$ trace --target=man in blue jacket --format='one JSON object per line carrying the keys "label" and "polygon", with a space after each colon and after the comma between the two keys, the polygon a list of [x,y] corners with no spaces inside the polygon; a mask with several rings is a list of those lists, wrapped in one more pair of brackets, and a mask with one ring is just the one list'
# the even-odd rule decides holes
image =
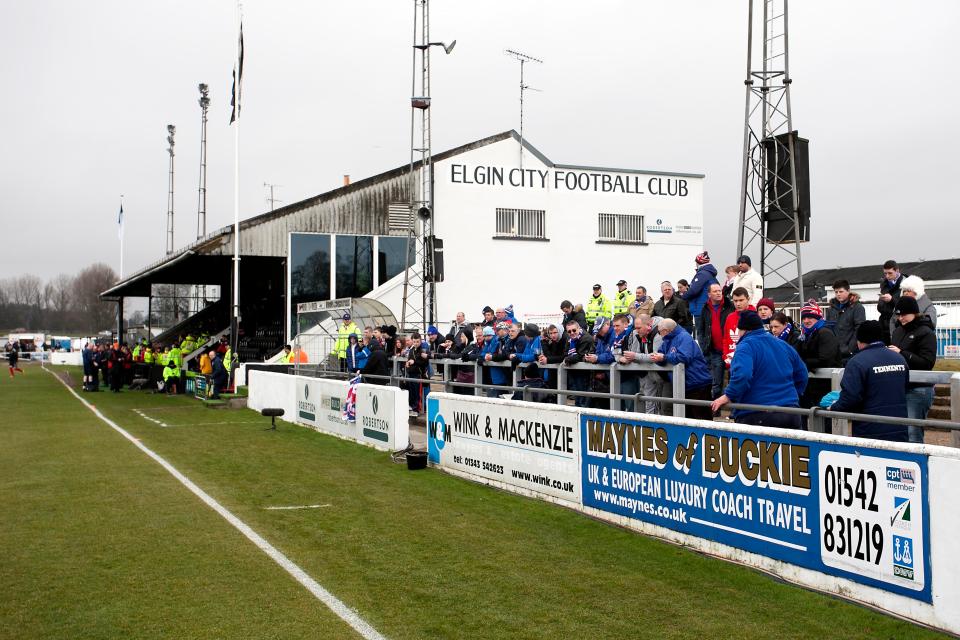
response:
{"label": "man in blue jacket", "polygon": [[[482,363],[488,363],[494,361],[494,357],[501,351],[501,340],[492,327],[485,327],[483,331],[484,344],[480,352],[479,361]],[[507,372],[510,370],[502,367],[486,367],[489,377],[489,383],[495,385],[505,385],[509,384]],[[489,389],[485,391],[488,397],[497,398],[502,391],[494,389]],[[506,332],[506,325],[499,330],[505,334]]]}
{"label": "man in blue jacket", "polygon": [[[885,347],[881,323],[877,321],[865,321],[858,327],[856,338],[859,351],[847,362],[841,382],[840,398],[830,406],[831,410],[896,417],[907,417],[906,392],[909,380],[909,368],[903,356]],[[887,424],[872,422],[852,421],[853,436],[900,442],[908,442],[908,429],[905,425]]]}
{"label": "man in blue jacket", "polygon": [[[676,321],[669,319],[660,320],[658,330],[663,339],[658,353],[652,354],[651,359],[656,362],[674,365],[683,363],[685,367],[685,395],[687,399],[711,400],[712,377],[705,359],[699,346],[688,332],[677,325]],[[686,408],[686,416],[695,419],[712,420],[713,416],[710,406],[688,406]]]}
{"label": "man in blue jacket", "polygon": [[[776,338],[763,329],[762,320],[756,311],[746,310],[740,313],[737,328],[740,335],[730,368],[730,380],[724,394],[713,402],[712,408],[715,412],[728,402],[784,407],[798,407],[800,397],[806,388],[808,380],[807,368],[795,349],[784,341]],[[801,429],[800,415],[777,412],[734,410],[733,417],[737,423],[773,427]]]}
{"label": "man in blue jacket", "polygon": [[706,250],[696,256],[695,261],[697,265],[695,274],[686,291],[678,294],[688,305],[690,313],[693,317],[693,323],[696,328],[698,321],[702,309],[707,300],[710,284],[718,283],[716,267],[710,263],[710,256]]}

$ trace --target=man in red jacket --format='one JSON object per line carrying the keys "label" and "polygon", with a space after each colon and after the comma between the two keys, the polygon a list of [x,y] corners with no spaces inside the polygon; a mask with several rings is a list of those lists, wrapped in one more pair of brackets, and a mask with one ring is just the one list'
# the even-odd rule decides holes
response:
{"label": "man in red jacket", "polygon": [[732,300],[735,308],[734,312],[729,314],[724,324],[723,337],[723,346],[724,362],[727,368],[729,368],[739,339],[739,333],[737,326],[741,312],[749,309],[755,311],[755,307],[750,304],[750,293],[745,287],[736,287],[732,293]]}

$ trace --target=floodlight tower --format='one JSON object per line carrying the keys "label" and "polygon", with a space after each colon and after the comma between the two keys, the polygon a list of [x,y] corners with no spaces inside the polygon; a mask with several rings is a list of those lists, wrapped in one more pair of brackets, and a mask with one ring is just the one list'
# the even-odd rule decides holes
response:
{"label": "floodlight tower", "polygon": [[[800,244],[809,240],[810,197],[807,140],[800,138],[793,127],[790,95],[792,80],[789,73],[788,0],[747,0],[749,5],[746,77],[745,81],[746,93],[740,212],[737,255],[752,254],[751,258],[760,260],[759,271],[770,287],[769,277],[775,275],[794,289],[793,299],[803,302],[804,294]],[[762,15],[755,15],[754,7],[762,4]],[[755,51],[760,54],[758,71],[754,62]],[[762,28],[755,29],[755,20]]]}
{"label": "floodlight tower", "polygon": [[171,255],[174,250],[174,168],[175,126],[171,124],[167,125],[168,136],[167,136],[169,159],[168,184],[168,200],[167,223],[166,250],[166,255]]}
{"label": "floodlight tower", "polygon": [[207,171],[207,131],[208,109],[210,104],[208,84],[200,83],[198,87],[200,93],[199,104],[202,112],[201,123],[200,173],[199,180],[197,234],[198,241],[206,235],[206,199],[207,191],[206,187]]}
{"label": "floodlight tower", "polygon": [[524,80],[524,67],[527,62],[534,62],[542,64],[542,60],[514,50],[506,49],[505,54],[514,58],[520,62],[520,96],[519,100],[520,104],[520,153],[519,168],[523,168],[524,113],[524,95],[527,90],[541,91],[526,84]]}
{"label": "floodlight tower", "polygon": [[[433,174],[431,144],[430,91],[430,47],[441,46],[447,55],[451,53],[456,43],[431,42],[429,35],[429,0],[414,0],[414,26],[411,98],[411,147],[409,181],[410,205],[402,311],[400,320],[403,331],[419,330],[424,336],[427,326],[434,323],[437,311],[436,290],[437,275],[434,268],[435,237],[434,232]],[[419,142],[417,135],[417,122],[419,118]]]}

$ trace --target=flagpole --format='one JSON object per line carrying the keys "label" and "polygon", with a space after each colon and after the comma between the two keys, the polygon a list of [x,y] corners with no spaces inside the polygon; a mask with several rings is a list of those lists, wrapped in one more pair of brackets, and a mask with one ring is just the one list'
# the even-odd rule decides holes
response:
{"label": "flagpole", "polygon": [[123,194],[121,194],[120,199],[120,255],[119,278],[121,280],[123,279],[124,269],[124,247],[125,227],[125,223],[123,219]]}
{"label": "flagpole", "polygon": [[235,105],[234,138],[235,151],[234,182],[234,221],[233,292],[233,304],[231,326],[231,346],[234,358],[236,358],[238,342],[238,336],[240,316],[239,311],[239,169],[239,124],[240,99],[242,76],[242,64],[241,60],[242,50],[242,27],[241,4],[238,0],[237,5],[236,18],[237,34],[238,32],[234,96]]}

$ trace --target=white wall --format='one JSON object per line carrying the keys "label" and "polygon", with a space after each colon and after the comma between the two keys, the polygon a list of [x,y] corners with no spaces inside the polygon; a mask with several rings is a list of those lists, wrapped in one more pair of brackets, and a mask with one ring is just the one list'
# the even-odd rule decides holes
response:
{"label": "white wall", "polygon": [[248,408],[258,411],[265,408],[283,408],[285,413],[283,419],[290,422],[294,422],[296,418],[296,393],[295,389],[296,377],[290,375],[259,370],[249,371],[247,383],[249,394],[247,404]]}
{"label": "white wall", "polygon": [[[496,186],[461,183],[464,174],[472,180],[475,166],[502,168],[506,177],[510,169],[518,167],[520,143],[511,138],[447,159],[435,164],[435,232],[444,242],[445,282],[438,285],[439,318],[452,319],[457,311],[464,310],[469,318],[479,318],[483,305],[502,306],[513,303],[517,311],[527,313],[555,312],[564,298],[585,303],[595,282],[601,283],[607,296],[615,294],[617,280],[626,279],[631,290],[641,284],[658,297],[661,280],[691,279],[695,269],[694,256],[703,250],[703,178],[652,173],[629,173],[548,167],[532,154],[524,151],[523,168],[546,172],[545,189],[539,172],[532,187]],[[643,214],[648,227],[661,220],[660,228],[671,228],[671,233],[647,233],[648,246],[598,244],[598,217],[600,213]],[[495,212],[497,208],[545,209],[547,242],[495,239]],[[561,177],[559,189],[556,182],[557,172],[593,173],[630,179],[631,189],[636,177],[643,194],[567,190]],[[686,180],[687,196],[655,196],[648,191],[649,180],[660,180],[666,190],[666,180]],[[676,227],[693,227],[696,232],[680,232]]]}

